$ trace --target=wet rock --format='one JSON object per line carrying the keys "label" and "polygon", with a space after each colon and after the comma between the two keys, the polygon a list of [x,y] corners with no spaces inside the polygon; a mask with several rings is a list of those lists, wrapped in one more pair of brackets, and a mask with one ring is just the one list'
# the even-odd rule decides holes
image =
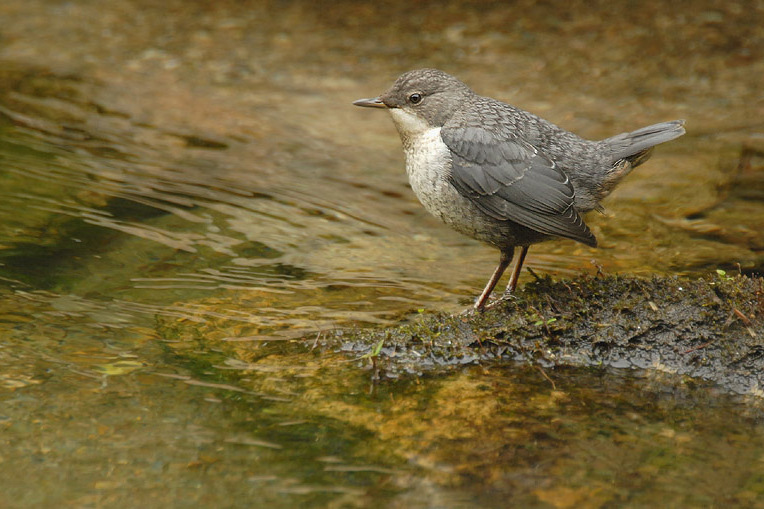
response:
{"label": "wet rock", "polygon": [[528,284],[513,298],[499,303],[482,315],[471,314],[458,316],[429,315],[415,323],[391,329],[338,335],[324,341],[324,345],[357,355],[368,352],[380,376],[399,376],[401,372],[422,373],[437,367],[458,366],[466,362],[511,360],[535,365],[546,371],[561,366],[594,366],[657,370],[709,381],[735,393],[764,396],[764,279],[728,275],[721,269],[714,277],[694,280],[658,277],[648,280],[625,277],[582,277],[572,280],[554,281],[544,278]]}

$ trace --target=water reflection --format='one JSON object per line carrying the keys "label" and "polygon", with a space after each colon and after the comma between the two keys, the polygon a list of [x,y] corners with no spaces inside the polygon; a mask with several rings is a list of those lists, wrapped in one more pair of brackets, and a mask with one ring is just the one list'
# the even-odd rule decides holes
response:
{"label": "water reflection", "polygon": [[[568,506],[572,504],[703,505],[723,500],[752,504],[760,494],[761,453],[764,447],[759,404],[744,410],[746,402],[654,372],[600,371],[563,369],[549,372],[555,386],[530,367],[476,367],[374,385],[364,360],[348,363],[344,357],[310,351],[303,342],[264,341],[247,362],[206,348],[204,338],[176,338],[126,324],[120,312],[110,318],[91,314],[87,304],[51,294],[3,296],[0,320],[15,324],[13,336],[6,336],[0,358],[3,366],[0,420],[6,445],[0,467],[6,496],[23,505],[53,505],[63,500],[76,504],[219,505],[232,499],[263,501],[274,507],[387,504],[395,506],[504,507],[508,503],[524,506]],[[29,490],[28,483],[51,488]],[[36,322],[23,320],[29,313],[37,316]]]}
{"label": "water reflection", "polygon": [[[109,296],[118,290],[120,298],[169,305],[183,292],[184,298],[220,295],[229,290],[248,292],[249,309],[257,309],[264,325],[272,330],[292,328],[305,332],[305,320],[290,321],[286,314],[302,315],[310,309],[309,318],[327,326],[343,323],[352,314],[357,322],[380,323],[432,302],[447,301],[447,309],[458,309],[460,299],[475,292],[471,282],[482,276],[480,270],[465,274],[464,265],[490,266],[494,254],[454,235],[420,214],[405,189],[393,192],[389,185],[358,184],[353,178],[295,178],[293,173],[280,173],[263,162],[266,172],[247,167],[246,173],[232,176],[230,162],[216,154],[200,153],[194,162],[157,161],[163,154],[152,148],[123,141],[103,158],[103,142],[95,155],[70,138],[67,149],[59,148],[55,139],[25,127],[5,129],[3,158],[6,178],[3,209],[9,224],[19,223],[5,242],[15,246],[3,252],[8,276],[21,276],[49,288],[67,287],[81,294],[93,291]],[[589,266],[594,253],[585,248],[553,244],[533,259],[534,268],[566,274]],[[598,263],[615,268],[624,255],[617,230],[604,237],[614,249],[596,252]],[[685,252],[667,256],[662,250],[652,269],[665,268],[666,259],[683,258]],[[32,122],[6,109],[16,122]],[[22,217],[15,212],[22,208],[29,212]],[[109,129],[103,128],[100,136],[108,138]],[[343,196],[342,200],[327,199],[323,196]],[[103,272],[110,273],[109,281],[103,281]],[[124,140],[125,133],[110,138]],[[687,251],[699,253],[698,245]],[[634,272],[648,267],[632,267]]]}
{"label": "water reflection", "polygon": [[[97,292],[139,302],[170,305],[182,295],[183,300],[244,293],[268,330],[292,329],[292,335],[317,330],[307,326],[304,317],[329,327],[352,321],[358,323],[386,323],[418,308],[436,306],[455,311],[490,269],[495,253],[448,231],[424,213],[406,188],[403,174],[349,150],[346,161],[324,158],[323,153],[337,150],[328,139],[318,142],[306,134],[310,126],[291,127],[291,137],[272,135],[269,140],[218,136],[211,140],[195,134],[180,134],[131,120],[131,116],[94,103],[88,96],[97,94],[92,84],[53,77],[55,94],[36,97],[14,90],[7,94],[2,112],[12,124],[3,129],[4,213],[10,223],[19,223],[5,242],[13,247],[3,252],[9,277],[21,276],[49,288],[67,288],[79,294]],[[639,195],[640,180],[628,184],[625,196],[613,198],[611,218],[592,217],[604,248],[597,251],[563,242],[544,244],[529,266],[559,274],[595,269],[591,259],[606,270],[621,269],[636,272],[716,268],[746,258],[745,269],[756,270],[750,260],[758,238],[726,245],[723,258],[718,257],[719,238],[734,238],[721,223],[714,223],[719,234],[684,246],[682,236],[695,236],[700,227],[685,228],[662,203],[644,210],[641,196],[656,196],[654,175],[673,166],[660,181],[666,194],[683,184],[685,165],[682,155],[663,150],[642,174],[650,190]],[[702,211],[719,207],[712,186],[701,204],[695,191],[693,212],[682,212],[697,221]],[[635,231],[643,232],[647,220],[651,228],[633,250]],[[21,90],[29,88],[23,74],[9,84]],[[20,207],[29,212],[22,217],[15,213]],[[291,320],[285,309],[302,318]],[[389,146],[400,152],[392,136]]]}
{"label": "water reflection", "polygon": [[[223,2],[211,8],[195,4],[5,2],[0,8],[0,225],[0,422],[4,446],[0,455],[1,505],[38,506],[240,505],[392,506],[501,507],[509,501],[525,506],[753,503],[761,494],[762,425],[745,402],[627,373],[553,372],[558,391],[534,371],[482,367],[373,385],[366,362],[313,349],[315,338],[338,327],[384,325],[412,318],[420,309],[461,310],[496,264],[494,251],[462,238],[426,215],[406,186],[399,143],[388,118],[362,115],[348,101],[380,92],[403,69],[442,66],[488,95],[505,99],[591,137],[602,137],[668,118],[687,117],[689,133],[680,143],[662,148],[605,202],[609,216],[589,218],[603,246],[595,251],[560,241],[535,248],[527,265],[539,271],[570,275],[581,270],[690,273],[722,268],[761,270],[760,125],[761,13],[746,3],[683,5],[542,5],[535,1],[474,7],[442,2],[412,10],[409,5],[342,5],[342,12],[314,3]],[[628,8],[628,26],[601,21],[623,18]]]}
{"label": "water reflection", "polygon": [[[71,139],[66,142],[77,150],[57,150],[51,133],[38,131],[29,137],[29,127],[6,129],[5,167],[11,180],[5,187],[7,216],[13,216],[21,205],[38,214],[20,219],[30,238],[26,242],[16,233],[9,239],[17,248],[5,252],[6,268],[25,274],[29,281],[86,292],[97,286],[100,294],[145,295],[152,289],[150,301],[168,305],[177,299],[178,290],[196,290],[199,296],[237,289],[262,296],[253,303],[265,326],[277,329],[286,326],[284,307],[299,316],[311,307],[313,318],[332,313],[331,308],[341,304],[340,314],[350,315],[359,303],[372,308],[375,293],[385,294],[395,287],[410,292],[438,295],[438,289],[428,289],[426,282],[401,275],[396,267],[388,266],[388,273],[368,274],[368,260],[352,253],[371,244],[371,238],[384,238],[396,224],[387,217],[371,218],[355,204],[321,198],[353,184],[337,179],[328,182],[334,192],[322,192],[320,182],[299,179],[287,189],[280,180],[294,178],[289,175],[247,168],[247,180],[234,183],[230,172],[220,171],[226,162],[202,155],[179,170],[172,159],[158,163],[159,151],[124,141],[125,133],[109,136],[110,130],[125,126],[110,126],[107,118],[98,134],[115,145],[105,158],[102,146],[96,151]],[[368,322],[379,323],[378,314],[395,313],[403,300],[383,298],[385,302],[367,316]],[[401,200],[398,194],[370,189],[364,192],[391,203]],[[25,117],[6,108],[5,112],[16,122],[32,123]],[[41,227],[49,228],[42,244],[37,241]],[[102,272],[109,272],[114,286],[101,280]],[[289,295],[285,302],[274,305],[275,295]],[[46,141],[35,154],[29,152],[41,139]],[[55,273],[56,282],[46,280],[45,272]],[[37,268],[30,263],[39,251]],[[35,182],[34,193],[29,192],[31,182]],[[356,319],[365,320],[361,309]],[[91,259],[82,264],[83,254]],[[270,318],[269,307],[276,313]]]}

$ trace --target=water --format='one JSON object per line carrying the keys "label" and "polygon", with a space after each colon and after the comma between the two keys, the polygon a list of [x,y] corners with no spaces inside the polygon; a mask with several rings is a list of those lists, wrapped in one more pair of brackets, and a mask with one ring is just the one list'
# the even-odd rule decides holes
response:
{"label": "water", "polygon": [[99,5],[8,1],[0,7],[0,345],[0,505],[15,507],[253,506],[503,507],[508,501],[527,507],[762,504],[764,457],[760,404],[650,373],[568,370],[552,373],[556,389],[536,371],[513,366],[473,367],[375,384],[367,361],[314,350],[315,337],[343,327],[378,327],[415,319],[420,310],[460,311],[475,296],[497,262],[497,253],[444,228],[422,210],[406,184],[399,141],[386,114],[350,107],[351,100],[380,93],[403,69],[442,66],[484,93],[506,99],[595,139],[670,118],[687,118],[689,135],[660,149],[605,202],[608,215],[587,218],[602,244],[596,251],[564,240],[533,247],[527,264],[537,271],[566,277],[584,271],[698,275],[719,268],[756,272],[762,269],[761,140],[762,6],[751,2],[631,9],[626,27],[600,20],[623,19],[620,2],[585,7],[428,5],[412,12],[409,5],[315,7],[308,3],[153,4],[122,2]]}

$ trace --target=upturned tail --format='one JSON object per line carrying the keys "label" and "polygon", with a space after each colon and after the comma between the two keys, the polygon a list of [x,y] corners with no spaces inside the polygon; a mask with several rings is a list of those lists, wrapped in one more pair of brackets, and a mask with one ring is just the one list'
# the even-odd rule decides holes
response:
{"label": "upturned tail", "polygon": [[613,163],[621,159],[626,159],[632,161],[632,166],[636,166],[636,161],[643,162],[647,159],[641,160],[644,153],[656,145],[675,139],[685,134],[684,124],[684,120],[673,120],[675,121],[664,122],[645,127],[632,132],[619,134],[601,141],[610,148],[613,159]]}
{"label": "upturned tail", "polygon": [[604,153],[607,160],[604,164],[609,164],[609,169],[602,174],[595,192],[596,201],[600,200],[607,196],[618,183],[636,167],[647,161],[650,157],[654,146],[677,138],[685,133],[684,120],[674,120],[645,127],[632,132],[620,134],[603,140],[598,143],[604,146]]}

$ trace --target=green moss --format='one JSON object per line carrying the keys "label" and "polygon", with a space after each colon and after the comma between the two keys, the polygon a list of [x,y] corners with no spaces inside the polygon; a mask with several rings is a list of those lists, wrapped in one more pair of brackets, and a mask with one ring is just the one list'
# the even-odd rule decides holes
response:
{"label": "green moss", "polygon": [[365,353],[384,338],[384,347],[376,358],[376,365],[388,373],[409,372],[419,373],[431,368],[494,359],[510,359],[547,366],[573,365],[655,369],[710,380],[736,392],[759,394],[764,383],[764,325],[760,317],[764,311],[764,279],[741,276],[725,276],[693,280],[658,277],[648,280],[625,277],[588,277],[559,281],[543,278],[527,285],[515,297],[498,303],[485,313],[450,316],[441,314],[425,315],[418,322],[391,329],[344,334],[326,342],[327,347],[338,344],[341,350]]}

